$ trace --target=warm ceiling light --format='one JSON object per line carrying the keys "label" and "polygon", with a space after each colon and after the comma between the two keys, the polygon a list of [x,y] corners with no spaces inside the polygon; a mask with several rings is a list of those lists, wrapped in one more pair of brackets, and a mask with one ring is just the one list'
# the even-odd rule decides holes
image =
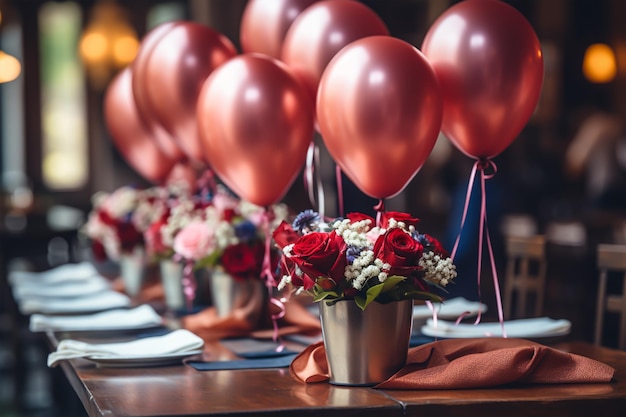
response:
{"label": "warm ceiling light", "polygon": [[107,59],[108,42],[106,35],[102,32],[94,30],[90,32],[86,32],[80,42],[80,54],[86,62],[93,63],[97,63]]}
{"label": "warm ceiling light", "polygon": [[95,5],[88,25],[82,35],[79,47],[80,55],[84,63],[93,87],[97,89],[104,88],[117,71],[131,63],[136,56],[139,46],[139,42],[134,28],[130,25],[123,9],[112,0],[100,0]]}
{"label": "warm ceiling light", "polygon": [[590,82],[597,83],[606,83],[610,82],[615,78],[617,71],[617,67],[615,54],[612,48],[606,44],[598,43],[589,46],[585,52],[583,62],[583,74]]}
{"label": "warm ceiling light", "polygon": [[21,65],[18,59],[0,50],[0,83],[10,82],[16,79],[20,75],[21,69]]}
{"label": "warm ceiling light", "polygon": [[113,46],[113,56],[116,63],[119,67],[124,67],[132,62],[137,54],[139,47],[139,42],[135,37],[126,35],[128,36],[122,36],[117,39],[116,40]]}

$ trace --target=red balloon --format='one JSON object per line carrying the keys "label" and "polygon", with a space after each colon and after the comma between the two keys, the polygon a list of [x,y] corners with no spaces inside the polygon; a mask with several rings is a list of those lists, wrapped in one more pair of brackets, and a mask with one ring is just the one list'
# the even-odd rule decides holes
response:
{"label": "red balloon", "polygon": [[305,162],[307,150],[313,134],[313,108],[302,85],[282,63],[265,55],[257,54],[244,54],[232,59],[214,71],[206,81],[199,96],[197,116],[206,156],[211,166],[224,183],[242,198],[260,206],[267,206],[280,200],[289,188]]}
{"label": "red balloon", "polygon": [[161,37],[178,24],[178,22],[166,22],[156,27],[150,31],[143,37],[140,47],[132,65],[133,77],[133,92],[135,104],[141,118],[151,133],[152,137],[169,157],[175,160],[181,160],[185,159],[185,155],[172,136],[168,133],[157,119],[151,106],[147,95],[150,86],[147,85],[146,74],[147,61],[154,47]]}
{"label": "red balloon", "polygon": [[136,108],[132,91],[132,74],[130,68],[126,68],[115,77],[109,85],[104,97],[104,119],[115,146],[131,167],[146,179],[154,183],[163,183],[166,179],[176,162],[165,154],[152,138],[151,133],[142,121]]}
{"label": "red balloon", "polygon": [[285,35],[292,23],[301,12],[318,0],[250,0],[245,7],[242,17],[240,28],[240,40],[242,49],[244,53],[258,52],[279,59]]}
{"label": "red balloon", "polygon": [[473,158],[492,158],[506,149],[519,134],[531,116],[539,99],[543,78],[543,58],[540,43],[533,29],[524,16],[511,6],[503,2],[494,0],[466,0],[451,7],[438,18],[429,30],[423,42],[422,50],[432,65],[440,81],[444,104],[442,131],[462,152]]}
{"label": "red balloon", "polygon": [[317,103],[317,115],[322,137],[331,156],[360,190],[372,197],[381,199],[392,197],[402,191],[422,166],[432,151],[440,129],[442,117],[442,100],[436,76],[423,54],[413,46],[399,39],[387,36],[374,36],[355,41],[341,50],[329,64],[320,81]]}
{"label": "red balloon", "polygon": [[325,68],[336,53],[351,42],[364,37],[378,35],[389,35],[388,29],[378,15],[369,8],[363,4],[352,0],[327,0],[314,4],[301,13],[292,24],[285,37],[281,55],[281,59],[305,84],[314,101],[320,79]]}
{"label": "red balloon", "polygon": [[196,104],[201,87],[211,72],[228,60],[237,55],[237,50],[228,38],[207,26],[192,22],[179,22],[157,40],[146,62],[142,79],[138,86],[145,91],[151,112],[154,116],[175,139],[186,155],[193,160],[203,161],[204,153],[201,146],[196,117]]}

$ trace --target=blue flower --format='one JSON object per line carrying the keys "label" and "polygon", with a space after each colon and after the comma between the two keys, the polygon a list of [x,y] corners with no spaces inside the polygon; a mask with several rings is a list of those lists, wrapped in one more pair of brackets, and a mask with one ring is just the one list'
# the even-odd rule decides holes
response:
{"label": "blue flower", "polygon": [[352,264],[356,258],[360,255],[361,251],[361,249],[356,247],[347,247],[346,253],[346,257],[349,264]]}
{"label": "blue flower", "polygon": [[292,228],[299,233],[302,234],[306,231],[311,231],[316,229],[321,220],[321,216],[316,212],[312,210],[308,209],[298,214],[292,224]]}
{"label": "blue flower", "polygon": [[253,240],[256,236],[256,227],[250,220],[245,220],[235,225],[234,224],[235,235],[242,241],[248,241]]}

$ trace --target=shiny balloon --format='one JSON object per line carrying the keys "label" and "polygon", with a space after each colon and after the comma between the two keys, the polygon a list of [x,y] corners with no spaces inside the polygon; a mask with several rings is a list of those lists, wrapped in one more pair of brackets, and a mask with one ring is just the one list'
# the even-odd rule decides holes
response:
{"label": "shiny balloon", "polygon": [[399,39],[387,36],[376,36],[357,40],[341,50],[329,64],[321,79],[317,99],[317,115],[322,137],[330,154],[345,173],[360,190],[372,197],[381,199],[392,197],[402,191],[422,166],[432,151],[440,129],[442,117],[442,100],[439,86],[434,72],[422,53],[413,46]]}
{"label": "shiny balloon", "polygon": [[499,154],[514,141],[530,118],[538,102],[543,81],[543,57],[539,41],[529,22],[512,6],[498,0],[466,0],[449,8],[436,20],[428,31],[421,49],[432,65],[440,81],[444,103],[442,131],[462,152],[473,158],[490,158]]}
{"label": "shiny balloon", "polygon": [[364,4],[351,0],[329,0],[319,2],[309,7],[298,16],[289,29],[285,37],[281,55],[281,59],[305,84],[314,101],[320,78],[327,65],[337,52],[350,43],[358,39],[369,36],[389,34],[387,27],[378,15]]}
{"label": "shiny balloon", "polygon": [[132,90],[132,73],[128,66],[114,78],[107,88],[104,98],[104,118],[106,126],[117,149],[131,167],[146,179],[154,183],[161,183],[165,182],[176,162],[165,154],[153,139],[150,132],[141,119],[137,111]]}
{"label": "shiny balloon", "polygon": [[278,61],[262,54],[244,54],[232,59],[214,71],[207,80],[201,91],[198,102],[198,120],[206,156],[211,166],[224,183],[242,198],[260,206],[265,206],[278,202],[288,190],[305,162],[307,150],[313,134],[313,109],[302,84]]}
{"label": "shiny balloon", "polygon": [[146,62],[141,86],[145,91],[152,114],[175,139],[184,152],[190,159],[199,161],[204,158],[197,125],[196,106],[199,93],[204,82],[211,72],[230,59],[237,55],[237,50],[227,37],[207,26],[193,22],[179,22],[157,40]]}
{"label": "shiny balloon", "polygon": [[138,52],[132,64],[133,77],[133,91],[134,99],[139,115],[151,133],[152,137],[169,157],[176,160],[181,160],[185,159],[185,154],[170,133],[167,132],[163,126],[157,119],[148,97],[148,92],[151,87],[147,79],[146,72],[147,62],[152,50],[161,37],[178,24],[178,21],[162,23],[151,30],[142,38]]}
{"label": "shiny balloon", "polygon": [[240,26],[240,40],[243,53],[262,53],[270,56],[279,59],[286,32],[299,14],[318,0],[249,0],[244,10]]}

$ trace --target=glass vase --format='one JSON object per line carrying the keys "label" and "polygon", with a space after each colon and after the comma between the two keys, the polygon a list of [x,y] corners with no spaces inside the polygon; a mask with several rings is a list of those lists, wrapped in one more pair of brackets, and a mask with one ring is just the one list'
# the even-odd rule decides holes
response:
{"label": "glass vase", "polygon": [[385,380],[405,366],[411,333],[413,300],[405,300],[383,304],[376,302],[370,303],[363,312],[353,300],[341,300],[329,306],[325,301],[320,302],[320,314],[323,337],[329,369],[330,383],[335,385],[356,386],[373,386]]}

